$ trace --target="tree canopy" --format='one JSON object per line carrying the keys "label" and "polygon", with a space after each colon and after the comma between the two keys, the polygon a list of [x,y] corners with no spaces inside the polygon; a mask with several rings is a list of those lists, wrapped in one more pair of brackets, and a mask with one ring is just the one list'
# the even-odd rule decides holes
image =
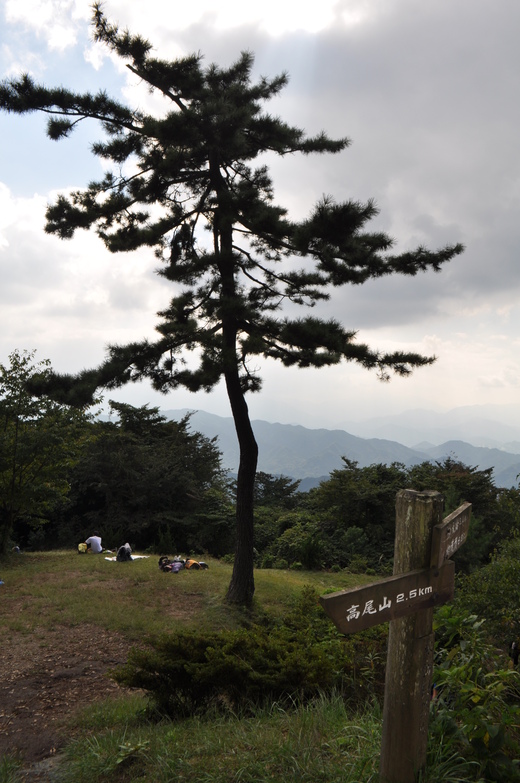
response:
{"label": "tree canopy", "polygon": [[157,408],[136,407],[111,401],[109,405],[118,418],[117,422],[98,420],[93,424],[92,435],[82,458],[70,473],[71,503],[68,510],[69,524],[84,539],[88,530],[98,529],[109,547],[114,548],[129,540],[136,549],[153,548],[163,554],[186,552],[210,552],[217,556],[228,552],[233,535],[228,510],[230,505],[225,477],[220,464],[220,454],[214,441],[189,429],[189,415],[179,421],[167,421]]}
{"label": "tree canopy", "polygon": [[0,554],[5,553],[14,535],[18,535],[21,526],[34,530],[45,524],[70,491],[69,479],[70,471],[78,460],[87,437],[89,417],[84,411],[58,404],[45,397],[38,399],[26,391],[29,378],[38,375],[39,379],[48,377],[51,371],[48,361],[35,362],[33,351],[12,351],[8,365],[0,364]]}
{"label": "tree canopy", "polygon": [[159,273],[173,284],[175,293],[168,306],[159,312],[158,339],[110,346],[104,364],[73,377],[55,376],[50,386],[56,398],[83,405],[99,387],[112,388],[147,377],[163,393],[182,386],[192,391],[210,390],[224,380],[240,445],[240,463],[237,484],[237,543],[233,576],[227,599],[248,604],[253,598],[253,503],[257,450],[244,394],[261,389],[256,357],[280,360],[285,366],[322,367],[352,360],[388,379],[391,370],[403,376],[434,359],[413,352],[379,352],[356,340],[356,331],[334,320],[313,316],[293,317],[294,305],[312,307],[328,299],[332,288],[393,274],[416,275],[419,271],[436,270],[463,250],[460,243],[432,251],[422,247],[394,255],[392,238],[381,232],[366,230],[366,224],[378,213],[374,203],[321,197],[304,221],[291,220],[285,208],[275,203],[272,181],[263,154],[340,153],[350,144],[347,138],[331,139],[323,132],[311,137],[266,112],[263,107],[287,84],[287,75],[253,79],[253,54],[245,51],[228,69],[204,64],[199,54],[168,61],[156,57],[149,42],[108,22],[99,4],[93,5],[93,36],[126,62],[128,68],[170,104],[161,117],[126,106],[101,91],[95,94],[37,85],[27,74],[0,85],[0,109],[21,114],[40,110],[49,115],[48,136],[58,141],[86,119],[98,120],[106,136],[91,149],[111,167],[102,179],[68,195],[61,195],[47,209],[46,231],[70,240],[78,229],[94,229],[111,252],[153,248],[160,262]]}

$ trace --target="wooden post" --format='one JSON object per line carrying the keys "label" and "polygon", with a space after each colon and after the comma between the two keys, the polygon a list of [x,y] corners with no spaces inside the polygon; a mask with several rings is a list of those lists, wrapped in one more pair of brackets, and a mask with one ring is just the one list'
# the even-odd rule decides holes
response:
{"label": "wooden post", "polygon": [[[429,706],[432,682],[434,637],[433,632],[433,607],[390,622],[387,659],[380,766],[380,783],[414,783],[418,772],[425,767],[428,732]],[[432,558],[432,536],[434,526],[442,522],[443,498],[437,491],[418,492],[413,490],[402,490],[397,493],[396,504],[396,530],[394,560],[394,575],[417,569],[426,569],[430,567]]]}

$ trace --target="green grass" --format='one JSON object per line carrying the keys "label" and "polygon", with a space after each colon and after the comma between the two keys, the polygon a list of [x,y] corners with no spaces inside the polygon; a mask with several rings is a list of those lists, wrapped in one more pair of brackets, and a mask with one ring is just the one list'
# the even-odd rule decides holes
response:
{"label": "green grass", "polygon": [[[156,556],[127,563],[108,562],[103,555],[80,555],[71,551],[25,553],[2,562],[1,575],[4,582],[0,607],[0,628],[4,633],[10,631],[32,633],[38,628],[50,628],[57,624],[72,626],[86,622],[123,633],[130,639],[142,638],[144,634],[160,632],[173,627],[189,628],[202,625],[217,629],[236,627],[242,613],[226,605],[223,600],[231,577],[232,566],[208,558],[209,570],[200,571],[186,570],[176,574],[165,574],[158,569]],[[255,573],[255,609],[280,614],[305,585],[310,584],[319,591],[344,589],[368,581],[363,576],[344,573],[333,574],[293,571],[260,570]]]}
{"label": "green grass", "polygon": [[[378,779],[381,721],[380,706],[375,702],[353,713],[339,696],[323,696],[304,706],[275,704],[247,715],[213,714],[182,721],[151,723],[146,713],[146,698],[133,692],[77,711],[68,728],[72,739],[65,749],[59,775],[62,783],[170,783],[187,780],[199,783],[280,783],[293,780],[316,783],[375,783]],[[132,642],[149,633],[199,626],[213,630],[238,627],[244,619],[244,611],[225,605],[224,599],[233,567],[209,558],[209,570],[166,574],[159,571],[156,556],[130,563],[107,562],[103,556],[83,555],[70,551],[40,553],[25,553],[0,562],[0,576],[6,583],[0,587],[0,638],[22,638],[25,634],[37,632],[45,645],[45,630],[61,626],[73,627],[83,622],[122,633]],[[375,579],[346,573],[261,570],[255,572],[256,591],[253,615],[284,614],[307,584],[321,593],[353,587]],[[421,783],[473,781],[460,758],[437,754]],[[4,759],[0,765],[0,783],[16,783],[19,779],[17,759]]]}
{"label": "green grass", "polygon": [[19,773],[22,766],[21,762],[10,756],[0,757],[0,783],[20,783],[20,775]]}
{"label": "green grass", "polygon": [[[369,712],[352,721],[341,698],[318,699],[311,705],[288,711],[275,704],[249,718],[236,716],[186,720],[180,723],[166,723],[150,726],[129,713],[121,724],[113,723],[110,729],[81,737],[68,747],[64,783],[83,783],[107,779],[122,781],[148,781],[158,783],[188,780],[209,783],[254,783],[296,780],[329,783],[347,783],[357,781],[376,782],[380,739],[380,721],[377,712]],[[97,717],[92,725],[97,726]]]}

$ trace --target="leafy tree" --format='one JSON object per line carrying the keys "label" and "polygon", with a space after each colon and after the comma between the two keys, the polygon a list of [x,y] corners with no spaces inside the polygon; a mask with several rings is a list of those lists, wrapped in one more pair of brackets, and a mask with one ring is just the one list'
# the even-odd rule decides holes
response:
{"label": "leafy tree", "polygon": [[446,508],[446,513],[453,511],[464,501],[472,502],[474,513],[489,516],[495,514],[497,491],[492,478],[493,468],[480,469],[466,465],[459,460],[450,456],[441,461],[430,462],[426,461],[409,469],[409,479],[413,488],[419,491],[430,489],[437,490],[445,496]]}
{"label": "leafy tree", "polygon": [[466,465],[451,456],[440,462],[425,462],[413,467],[409,471],[409,485],[419,491],[428,489],[441,492],[445,500],[445,513],[449,514],[466,501],[472,504],[471,522],[467,542],[453,555],[459,569],[470,570],[474,567],[486,562],[497,539],[495,529],[499,523],[503,531],[505,520],[502,516],[498,502],[498,492],[493,482],[493,468],[480,470]]}
{"label": "leafy tree", "polygon": [[9,365],[0,364],[0,553],[5,553],[13,534],[19,535],[21,525],[33,529],[43,525],[60,505],[64,503],[69,491],[68,473],[77,459],[88,436],[88,416],[82,411],[78,411],[52,401],[48,397],[36,398],[27,391],[28,380],[37,374],[41,378],[47,378],[51,372],[49,361],[34,362],[34,352],[14,351],[9,357]]}
{"label": "leafy tree", "polygon": [[320,515],[320,527],[328,538],[331,562],[343,566],[348,565],[354,556],[365,556],[372,567],[381,565],[393,557],[395,531],[395,500],[397,491],[409,485],[405,467],[398,462],[390,465],[376,464],[361,469],[356,462],[343,457],[344,467],[333,471],[329,479],[323,482],[309,493],[308,507]]}
{"label": "leafy tree", "polygon": [[494,528],[497,541],[500,541],[512,535],[520,533],[520,489],[513,487],[509,488],[501,488],[497,490],[497,504],[498,510],[495,521]]}
{"label": "leafy tree", "polygon": [[458,603],[466,610],[477,614],[486,620],[486,627],[491,638],[505,649],[512,640],[517,639],[520,643],[520,581],[518,577],[518,565],[520,554],[520,538],[514,536],[501,543],[487,564],[468,575],[464,575],[460,580],[457,596]]}
{"label": "leafy tree", "polygon": [[220,453],[214,441],[196,432],[189,432],[189,415],[179,421],[167,421],[158,408],[136,407],[110,401],[111,410],[119,416],[118,422],[96,422],[96,433],[84,455],[70,476],[74,504],[70,512],[85,531],[85,523],[102,531],[110,546],[118,546],[128,539],[137,547],[155,546],[169,551],[209,551],[217,555],[226,553],[232,542],[229,526],[228,504],[224,478],[220,463]]}
{"label": "leafy tree", "polygon": [[181,386],[193,391],[210,389],[224,379],[240,447],[237,487],[237,539],[233,573],[226,598],[233,603],[250,604],[254,593],[253,564],[253,495],[258,452],[246,403],[246,392],[260,390],[261,382],[255,368],[257,356],[280,360],[285,366],[322,367],[347,360],[378,371],[386,379],[391,369],[402,376],[434,360],[414,353],[381,353],[355,341],[356,334],[334,320],[283,316],[283,304],[310,306],[327,299],[329,288],[394,274],[415,275],[420,271],[436,270],[463,250],[459,244],[431,252],[423,247],[393,256],[391,238],[380,232],[367,232],[364,225],[378,213],[374,203],[349,200],[338,203],[328,196],[319,201],[307,219],[296,223],[273,201],[273,186],[266,166],[256,161],[264,154],[339,153],[348,146],[348,139],[331,140],[324,132],[312,137],[261,110],[264,103],[279,93],[287,81],[286,75],[252,81],[253,55],[244,52],[230,68],[203,67],[200,54],[166,62],[154,56],[149,42],[109,23],[97,3],[93,18],[95,39],[106,44],[151,90],[160,94],[171,106],[161,117],[122,105],[103,92],[80,94],[64,88],[50,89],[38,85],[27,75],[0,84],[0,108],[21,114],[36,111],[49,113],[48,136],[60,140],[86,117],[100,121],[107,138],[93,145],[94,153],[114,166],[102,179],[68,196],[62,195],[48,208],[46,231],[70,239],[77,229],[94,228],[112,253],[152,246],[163,264],[159,273],[178,287],[170,305],[159,313],[158,340],[111,347],[103,366],[72,378],[55,378],[54,391],[82,403],[99,387],[112,388],[147,377],[163,393]]}
{"label": "leafy tree", "polygon": [[322,564],[324,556],[323,538],[316,523],[308,519],[308,515],[301,514],[295,515],[295,522],[280,535],[270,548],[277,558],[284,561],[291,565],[296,562],[300,563],[307,569],[319,568]]}
{"label": "leafy tree", "polygon": [[293,508],[297,505],[297,499],[296,495],[300,481],[284,476],[277,476],[260,471],[258,471],[255,478],[254,497],[255,506],[263,506],[276,507],[288,509]]}

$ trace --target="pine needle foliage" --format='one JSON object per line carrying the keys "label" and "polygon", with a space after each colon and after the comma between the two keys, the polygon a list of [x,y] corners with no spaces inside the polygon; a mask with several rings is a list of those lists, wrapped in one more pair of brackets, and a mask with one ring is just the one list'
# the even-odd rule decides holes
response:
{"label": "pine needle foliage", "polygon": [[161,117],[126,106],[101,91],[94,94],[39,86],[27,74],[0,84],[0,109],[21,114],[39,111],[49,115],[48,134],[51,139],[63,139],[88,118],[100,122],[105,137],[91,148],[110,168],[101,180],[57,199],[47,210],[46,231],[68,240],[80,229],[94,228],[111,253],[153,247],[160,265],[157,272],[175,286],[175,296],[159,314],[158,339],[109,347],[106,361],[97,369],[84,371],[75,377],[54,376],[52,392],[68,402],[83,404],[100,386],[109,389],[146,378],[161,392],[183,387],[193,392],[212,389],[223,379],[229,398],[241,452],[237,489],[237,544],[234,570],[228,594],[229,601],[249,605],[253,596],[253,491],[258,452],[244,394],[261,389],[256,357],[278,360],[288,367],[323,367],[351,360],[387,379],[390,371],[407,376],[413,368],[432,363],[433,358],[409,352],[382,353],[356,341],[356,332],[333,319],[293,316],[295,305],[307,308],[329,299],[331,289],[393,274],[414,275],[421,271],[436,270],[463,250],[459,243],[432,252],[423,247],[394,255],[392,239],[384,233],[366,230],[366,224],[378,213],[375,203],[321,197],[305,220],[295,222],[276,201],[264,154],[339,154],[350,144],[347,138],[331,139],[323,131],[312,137],[265,111],[264,106],[287,85],[287,74],[253,79],[253,54],[246,51],[228,68],[204,64],[199,53],[171,61],[156,58],[150,42],[109,22],[98,2],[93,7],[93,34],[155,93],[170,104]]}

